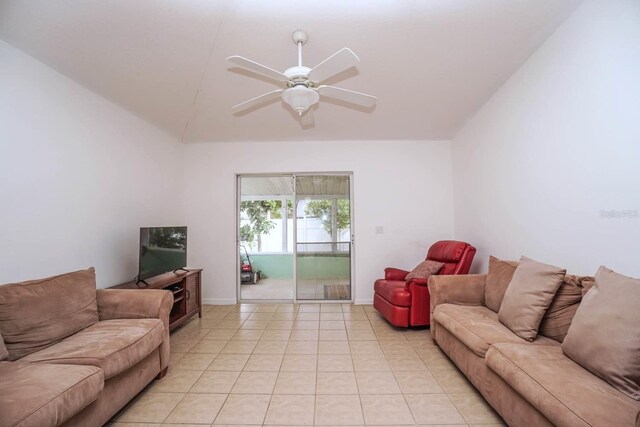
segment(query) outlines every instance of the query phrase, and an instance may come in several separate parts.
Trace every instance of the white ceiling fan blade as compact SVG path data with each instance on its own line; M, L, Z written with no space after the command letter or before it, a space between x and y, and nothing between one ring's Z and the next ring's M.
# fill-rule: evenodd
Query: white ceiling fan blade
M239 56L229 56L227 60L241 67L249 70L266 76L279 81L285 82L289 80L287 76L282 73L278 71L243 57Z
M359 58L348 48L343 48L323 61L311 70L309 74L309 79L317 83L321 82L339 73L357 65L359 62Z
M313 110L311 108L300 117L300 122L303 128L307 128L312 127L315 125L315 120Z
M318 93L322 96L333 98L350 103L359 105L370 108L375 105L377 98L374 96L333 86L322 85L318 87Z
M244 110L262 103L279 97L284 90L282 89L276 89L278 90L271 91L236 105L231 108L234 110Z

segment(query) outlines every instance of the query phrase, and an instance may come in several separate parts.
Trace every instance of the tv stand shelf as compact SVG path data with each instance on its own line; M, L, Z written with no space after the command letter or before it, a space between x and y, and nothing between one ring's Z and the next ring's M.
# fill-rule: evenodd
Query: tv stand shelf
M201 289L201 269L191 269L186 271L169 272L161 275L155 276L145 280L146 283L132 281L123 283L110 287L114 289L163 289L171 291L174 296L174 301L170 316L170 331L179 326L197 314L202 318Z

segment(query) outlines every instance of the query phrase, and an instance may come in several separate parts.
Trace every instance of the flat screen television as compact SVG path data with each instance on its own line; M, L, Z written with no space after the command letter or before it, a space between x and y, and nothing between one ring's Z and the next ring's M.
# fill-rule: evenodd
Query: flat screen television
M182 269L187 265L187 226L181 226L179 227L144 227L140 229L139 266L137 281L143 281L151 277L171 271Z

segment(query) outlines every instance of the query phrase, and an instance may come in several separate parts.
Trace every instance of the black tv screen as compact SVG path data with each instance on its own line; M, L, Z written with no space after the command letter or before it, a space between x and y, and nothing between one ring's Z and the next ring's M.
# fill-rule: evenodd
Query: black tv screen
M186 267L187 263L187 227L183 226L181 227L145 227L140 229L139 267L138 276L138 282L154 276Z

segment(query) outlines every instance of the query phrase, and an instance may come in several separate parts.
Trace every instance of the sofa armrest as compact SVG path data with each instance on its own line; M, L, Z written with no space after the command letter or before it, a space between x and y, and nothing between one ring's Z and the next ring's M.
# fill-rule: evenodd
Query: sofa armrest
M440 276L436 275L430 277L428 285L430 293L431 309L432 314L436 306L447 303L461 305L484 305L484 292L485 288L486 274L472 274L468 275L446 275Z
M170 358L170 332L169 321L174 299L172 291L155 289L97 289L97 300L99 320L152 318L161 320L165 328L165 337L159 348L160 358L159 375L163 376L169 364Z
M471 275L454 275L430 276L428 286L430 297L430 314L431 324L430 331L433 339L439 343L440 327L434 319L434 312L437 306L445 303L460 305L480 306L484 305L484 294L486 278L486 274L473 274Z
M170 291L162 290L108 289L97 289L97 300L99 320L122 319L157 318L163 321L167 334L169 330L169 317L173 302L173 295Z
M402 269L394 268L388 267L390 268L385 268L385 280L389 280L398 281L405 280L405 278L409 273L410 272Z

